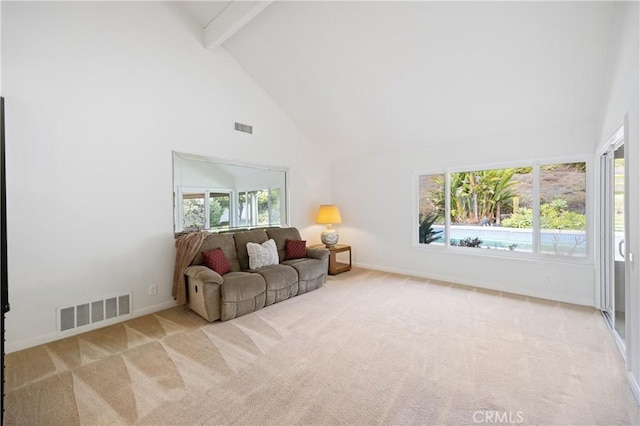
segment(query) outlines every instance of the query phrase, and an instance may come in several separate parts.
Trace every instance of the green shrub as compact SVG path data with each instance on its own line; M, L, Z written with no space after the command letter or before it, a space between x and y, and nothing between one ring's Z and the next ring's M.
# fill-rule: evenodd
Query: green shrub
M566 201L562 199L555 199L550 203L540 205L541 212L540 225L542 229L561 229L584 230L586 223L586 216L566 209L567 205ZM531 208L520 208L510 216L512 217L502 220L503 227L518 228L532 228L533 224L533 213Z
M555 200L548 204L541 205L541 228L550 229L566 229L581 230L585 229L586 221L585 215L567 210L563 207L557 207L562 204L556 202L565 200ZM563 203L566 207L566 202Z
M483 241L476 237L476 238L467 237L467 238L462 239L455 241L457 240L451 240L450 244L453 246L470 247L479 247L482 243Z
M514 169L515 173L515 174L520 175L529 174L533 172L533 167L531 166L527 166L529 167L522 167L516 168Z
M510 217L502 220L502 226L512 228L533 228L533 213L531 208L521 207L516 210Z

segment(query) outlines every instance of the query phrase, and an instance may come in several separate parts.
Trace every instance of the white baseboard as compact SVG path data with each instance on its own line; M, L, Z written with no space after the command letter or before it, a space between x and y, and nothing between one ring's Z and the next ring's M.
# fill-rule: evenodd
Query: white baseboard
M176 301L170 301L136 310L130 315L123 316L104 321L94 324L85 326L80 329L68 331L63 333L55 332L50 333L23 340L5 343L5 352L10 353L40 345L72 336L81 334L90 331L126 321L130 319L146 315L176 306Z
M137 310L133 313L132 318L138 317L157 312L166 309L177 306L177 303L174 301L166 302Z
M488 285L485 281L479 282L475 282L460 280L452 280L451 277L431 274L426 274L417 271L393 268L356 262L352 265L359 267L373 270L417 277L452 283L466 286L486 289L525 296L585 306L593 307L593 301L589 300L572 297L565 297L561 295L533 291L525 293L521 293L505 287Z
M543 292L516 293L512 289L489 285L485 282L474 282L458 280L452 280L451 277L434 275L412 270L408 270L354 262L353 265L362 268L379 271L423 278L446 282L450 282L471 287L481 288L556 301L587 306L594 306L591 300L581 300L577 298L564 297L552 294L546 294ZM74 332L62 333L54 332L28 339L5 343L5 352L10 353L25 349L89 331L125 321L134 318L160 311L177 305L173 300L156 305L136 310L131 315L120 317L94 325L90 325ZM630 376L634 383L629 382L639 402L640 400L640 391L634 377Z

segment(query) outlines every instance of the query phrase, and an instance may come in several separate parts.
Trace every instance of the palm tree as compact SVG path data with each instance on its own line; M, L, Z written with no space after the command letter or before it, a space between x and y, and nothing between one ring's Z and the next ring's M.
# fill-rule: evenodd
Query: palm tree
M451 204L450 209L450 218L453 223L478 223L481 218L495 219L496 224L500 224L500 216L504 207L517 195L513 189L517 182L513 180L515 169L497 169L471 172L459 172L450 174L450 188L449 195ZM429 194L431 201L437 209L438 215L443 215L445 210L444 179L438 178L439 187Z
M443 231L435 231L432 226L437 219L437 214L427 214L420 224L419 229L419 243L424 244L429 244L439 239Z
M502 206L507 205L517 196L513 187L517 185L517 181L512 180L515 174L515 169L504 169L502 170L496 170L497 173L493 190L493 199L495 203L495 216L496 224L500 226L501 220L501 214Z
M481 209L481 215L490 219L495 219L496 224L500 225L500 219L502 207L508 204L516 195L513 188L518 182L512 180L515 173L515 169L499 169L497 170L489 170L481 172L481 179L478 187L482 198Z

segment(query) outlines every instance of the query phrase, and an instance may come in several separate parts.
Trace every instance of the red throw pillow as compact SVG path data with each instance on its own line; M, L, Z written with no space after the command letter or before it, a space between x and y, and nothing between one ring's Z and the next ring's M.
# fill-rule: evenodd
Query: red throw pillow
M306 257L306 240L289 240L287 239L285 243L286 253L286 260L293 259L302 258Z
M204 259L205 265L219 274L223 275L231 271L231 267L229 262L227 258L221 248L217 248L207 252L202 252Z

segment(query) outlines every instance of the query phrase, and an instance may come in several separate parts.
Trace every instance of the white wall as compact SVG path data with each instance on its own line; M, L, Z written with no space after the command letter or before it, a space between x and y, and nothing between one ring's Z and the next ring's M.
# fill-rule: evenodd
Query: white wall
M627 346L627 367L631 374L630 381L637 398L640 400L640 389L638 385L640 377L640 268L638 264L640 253L640 179L640 109L639 105L640 87L640 74L639 70L640 52L639 40L640 34L638 2L616 2L614 13L609 60L609 75L603 100L603 108L599 142L604 144L626 116L628 125L627 142L625 146L627 162L628 185L626 189L629 199L629 208L626 217L628 224L627 250L635 255L634 263L627 262L626 272L629 284L626 296L631 305L628 305L626 342Z
M340 207L344 224L337 226L341 242L352 244L355 263L366 266L521 294L588 305L593 305L595 279L593 263L565 263L550 261L473 255L468 252L418 249L413 246L414 235L417 231L417 215L415 173L419 171L455 167L491 165L581 155L586 159L591 159L597 138L596 125L588 121L559 127L533 129L510 134L498 134L486 139L424 141L425 149L416 151L393 151L334 164L333 178L335 195L334 200Z
M7 352L59 338L55 331L55 308L132 290L134 316L174 304L170 295L174 255L172 196L172 150L251 162L291 167L291 221L310 239L315 238L314 213L318 205L330 197L331 185L330 167L317 159L324 155L223 50L205 51L195 29L186 25L171 7L159 2L66 2L2 2L2 77L7 109L9 279L11 311L7 316ZM235 120L255 126L253 136L233 131ZM147 295L150 284L158 285L158 296Z

